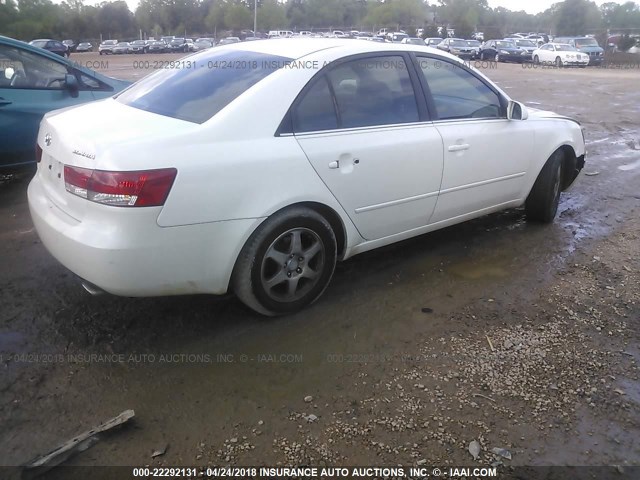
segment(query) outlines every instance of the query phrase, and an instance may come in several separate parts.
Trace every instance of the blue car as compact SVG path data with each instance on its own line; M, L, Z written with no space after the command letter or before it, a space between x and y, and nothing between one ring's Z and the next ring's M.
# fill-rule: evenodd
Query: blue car
M130 82L114 79L97 73L74 63L58 55L17 40L0 36L0 169L23 166L35 162L35 145L40 122L46 112L112 96L128 86Z

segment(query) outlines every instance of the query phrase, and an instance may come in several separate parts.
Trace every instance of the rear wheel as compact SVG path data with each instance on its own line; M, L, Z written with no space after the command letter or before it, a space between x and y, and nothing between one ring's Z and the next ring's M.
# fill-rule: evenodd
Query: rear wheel
M498 54L496 54L494 58L494 59L496 63L500 62L500 55Z
M534 57L533 62L535 65L539 65L540 63L539 56L537 55L535 56Z
M525 203L525 211L527 220L548 223L552 222L556 215L558 207L561 190L562 169L563 153L558 149L549 159L541 171Z
M560 57L556 57L555 62L555 64L557 68L561 68L563 67L563 63Z
M302 207L293 207L277 213L263 222L245 244L237 261L232 277L232 287L238 297L249 307L257 312L268 316L272 316L295 312L312 303L324 292L334 272L337 255L337 244L335 235L328 221L315 211Z

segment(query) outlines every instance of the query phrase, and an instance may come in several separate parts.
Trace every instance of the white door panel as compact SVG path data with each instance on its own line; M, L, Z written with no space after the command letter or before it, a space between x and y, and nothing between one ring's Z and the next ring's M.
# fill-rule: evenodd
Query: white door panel
M340 203L365 239L373 240L422 226L428 223L434 211L442 177L443 165L443 146L441 136L432 124L412 124L407 126L376 128L317 134L300 135L296 138L316 171Z
M431 222L437 222L494 206L518 199L522 192L526 173L528 169L534 142L534 133L525 121L511 121L504 119L476 120L435 124L444 141L444 169L440 195Z

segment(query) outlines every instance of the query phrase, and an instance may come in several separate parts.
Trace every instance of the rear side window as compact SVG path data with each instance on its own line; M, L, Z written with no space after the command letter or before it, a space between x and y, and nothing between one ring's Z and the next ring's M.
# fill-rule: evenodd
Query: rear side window
M283 66L292 59L271 55L245 51L210 50L175 61L175 68L161 70L140 81L116 97L119 102L146 111L195 123L203 123L212 117L244 92Z
M400 56L381 57L358 59L345 63L333 69L327 74L334 90L341 128L350 128L407 123L419 121L418 109L412 84L404 59Z
M293 113L293 124L294 132L300 133L304 132L319 131L337 129L338 127L337 119L332 96L325 76L323 75L307 92Z
M327 130L338 128L352 128L410 123L419 121L418 108L412 82L403 57L399 56L361 58L346 62L332 69L316 82L299 103L293 113L293 128L296 133Z

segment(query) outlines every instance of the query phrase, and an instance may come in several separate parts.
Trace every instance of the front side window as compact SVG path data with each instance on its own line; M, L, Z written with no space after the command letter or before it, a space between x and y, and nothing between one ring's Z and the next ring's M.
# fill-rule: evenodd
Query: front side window
M499 118L503 117L500 97L486 84L464 68L446 61L425 57L418 57L419 65L429 88L432 97L440 120L490 118Z
M4 78L2 84L4 88L27 89L62 89L64 86L65 76L68 72L67 67L63 64L54 61L44 56L41 56L31 52L6 45L0 45L0 66L4 73Z
M338 110L339 128L350 128L407 123L420 121L413 87L405 61L402 56L383 56L385 57L366 58L349 61L330 70L327 75L333 89Z
M135 108L162 115L196 123L203 123L212 117L247 90L277 70L285 66L291 59L277 56L253 52L220 50L207 50L207 51L176 61L178 68L161 70L143 79L117 96L117 101Z

